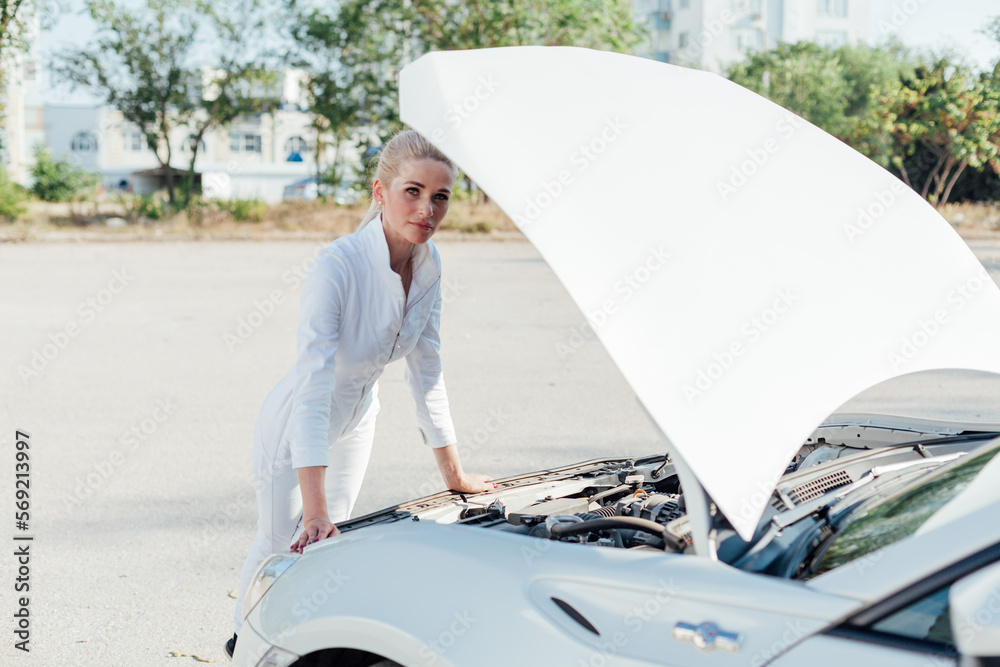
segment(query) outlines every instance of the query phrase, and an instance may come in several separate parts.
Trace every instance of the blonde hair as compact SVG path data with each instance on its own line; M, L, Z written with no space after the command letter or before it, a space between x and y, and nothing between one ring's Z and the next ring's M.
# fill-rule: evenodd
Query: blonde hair
M402 165L409 160L418 159L434 159L446 165L451 171L453 175L457 176L457 168L449 158L424 137L415 131L411 130L405 130L397 134L388 141L379 153L377 166L374 175L385 187L397 176ZM381 212L381 207L373 198L369 209L359 225L356 231L360 231Z

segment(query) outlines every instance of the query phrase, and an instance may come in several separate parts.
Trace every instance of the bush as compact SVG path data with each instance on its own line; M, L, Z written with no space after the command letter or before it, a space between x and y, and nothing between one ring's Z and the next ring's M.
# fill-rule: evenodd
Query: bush
M141 219L154 220L161 220L169 215L169 205L162 196L156 195L125 194L117 196L116 201L125 208L125 217L134 223Z
M266 211L268 207L266 203L255 199L235 199L231 200L218 200L219 209L229 213L238 222L259 222Z
M0 219L9 222L13 222L27 211L26 199L29 197L23 187L16 183L10 180L5 170L0 169Z
M35 163L30 171L34 180L30 191L41 200L51 202L65 202L78 201L97 184L97 176L75 164L67 157L56 160L48 148L38 144L35 149Z

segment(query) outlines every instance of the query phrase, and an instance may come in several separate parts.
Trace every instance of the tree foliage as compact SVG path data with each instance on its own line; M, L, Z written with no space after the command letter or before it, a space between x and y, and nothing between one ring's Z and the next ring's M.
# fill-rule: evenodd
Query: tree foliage
M306 86L310 112L315 113L318 149L327 143L334 148L333 164L319 167L320 180L335 184L341 180L339 161L344 144L360 140L362 150L380 144L400 126L396 109L398 97L398 70L417 57L432 50L460 49L537 44L548 45L572 45L628 51L641 39L630 0L539 0L531 3L515 0L345 0L333 7L304 4L303 0L286 0L290 16L289 31L295 46L292 61L308 73Z
M31 193L43 201L54 202L67 202L76 201L89 190L93 189L97 182L97 176L76 164L68 157L54 158L51 150L39 144L34 151L35 160L31 170L32 181Z
M460 3L449 0L415 0L405 6L402 24L419 43L421 51L465 49L527 45L578 46L630 53L641 38L638 25L634 21L633 3L628 0L540 0L533 2L518 0L466 0Z
M341 162L346 146L360 139L362 151L370 144L379 145L399 127L396 93L396 83L403 44L396 30L397 15L392 3L367 0L344 0L332 13L315 8L303 8L293 1L289 4L292 14L289 29L295 46L290 56L291 62L306 72L304 87L308 110L313 114L313 128L316 134L317 182L330 183L335 191L345 176ZM321 162L328 145L333 149L333 159L327 164Z
M898 78L907 65L898 58L903 52L898 46L883 50L860 45L830 49L811 42L801 42L793 44L780 44L774 49L753 54L745 62L737 63L729 69L728 75L731 80L770 99L841 139L850 137L858 120L866 115L875 101L873 94L874 89Z
M912 74L884 86L879 92L878 101L864 124L870 135L887 137L878 143L881 148L871 156L885 166L891 165L907 184L933 203L946 204L958 180L969 166L978 171L988 166L999 174L998 145L1000 133L1000 91L988 75L977 77L965 67L952 65L946 57L917 66Z
M28 196L24 189L18 184L11 180L6 170L0 167L0 220L8 222L14 222L27 211L27 203Z
M135 8L109 0L87 0L87 9L99 30L96 42L89 47L65 49L57 55L54 73L74 86L90 90L121 112L125 120L138 127L161 167L166 171L169 202L176 201L173 163L175 146L171 143L175 130L186 127L190 132L190 156L186 182L190 184L201 139L211 127L226 124L242 114L259 112L267 102L254 92L254 84L266 79L258 38L265 23L258 0L244 0L220 8L202 0L146 0L146 5ZM208 67L199 67L194 54L201 51L201 62L211 62ZM190 187L183 189L185 202L190 193Z
M1000 174L1000 61L992 72L977 73L947 56L914 55L895 43L877 49L860 45L832 49L801 41L756 54L729 69L729 78L761 94L819 126L897 174L916 191L934 204L947 203L963 175L989 170L993 175ZM1000 18L990 25L1000 44Z

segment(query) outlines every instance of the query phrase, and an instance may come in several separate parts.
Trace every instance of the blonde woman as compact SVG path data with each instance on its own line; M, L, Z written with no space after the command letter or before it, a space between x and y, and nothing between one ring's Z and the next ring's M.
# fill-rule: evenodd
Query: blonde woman
M397 134L381 151L372 190L373 204L356 232L333 242L316 257L302 288L296 365L267 395L256 422L253 447L253 467L259 518L256 536L243 567L234 618L236 631L225 647L231 657L242 621L241 606L250 578L267 555L287 550L299 552L307 545L338 534L335 523L349 518L368 463L378 409L377 382L387 363L406 358L406 383L415 401L418 426L423 442L432 448L446 487L461 492L480 492L495 487L488 475L464 473L459 457L440 362L441 261L431 239L447 212L457 169L448 158L415 131Z

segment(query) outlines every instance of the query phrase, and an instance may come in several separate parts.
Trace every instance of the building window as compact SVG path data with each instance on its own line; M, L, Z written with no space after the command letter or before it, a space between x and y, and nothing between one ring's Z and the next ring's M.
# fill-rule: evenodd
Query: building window
M297 162L302 160L302 155L310 152L308 142L300 136L292 136L287 139L284 145L284 153L286 156L286 161Z
M258 134L249 133L235 132L230 134L231 142L230 146L232 152L261 153L261 136Z
M195 137L190 134L184 147L189 151L193 152L195 147ZM198 150L199 152L206 151L206 146L203 138L197 142Z
M678 38L678 48L683 49L688 47L689 41L689 36L688 32L684 31L679 33Z
M818 7L817 12L819 16L834 17L844 18L848 16L847 7L847 0L818 0Z
M748 13L751 14L760 14L762 11L762 0L731 0L730 6L733 11L740 14Z
M73 138L71 142L71 150L75 152L92 152L97 151L98 146L96 137L93 133L87 132L78 132Z
M821 46L835 49L845 45L848 41L848 34L844 31L818 31L815 38L815 43Z
M135 151L142 151L145 146L142 132L138 130L124 130L124 142L126 150Z
M735 49L740 52L750 52L762 50L763 46L763 32L759 30L750 28L751 29L741 29L733 31L733 36Z

